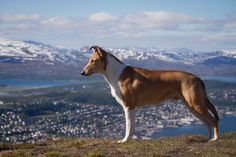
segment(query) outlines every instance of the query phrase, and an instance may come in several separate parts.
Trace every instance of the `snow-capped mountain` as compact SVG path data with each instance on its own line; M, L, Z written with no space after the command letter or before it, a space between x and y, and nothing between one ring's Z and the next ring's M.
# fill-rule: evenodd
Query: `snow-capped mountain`
M19 41L11 40L0 38L0 68L4 66L5 73L9 73L10 70L14 74L22 71L26 72L21 68L27 69L28 72L32 73L36 73L40 75L58 75L59 72L61 76L62 75L72 75L75 71L79 73L81 69L86 63L88 58L91 53L88 46L86 46L80 49L76 49L64 48L33 41ZM202 69L206 72L217 71L217 68L225 72L225 68L229 66L236 66L236 51L231 51L227 50L207 52L199 52L193 51L189 49L183 48L170 49L150 48L103 48L113 54L126 63L133 65L143 66L153 68L166 68L186 70L192 72L202 73Z
M78 50L76 49L72 49L53 46L33 41L16 41L4 39L0 39L0 54L1 58L0 62L7 61L6 58L4 61L3 57L9 58L13 57L16 59L22 59L22 61L36 60L40 60L46 63L51 63L56 62L68 64L75 64L83 62L89 56L90 52L89 47L84 47ZM201 63L210 59L222 57L232 58L236 59L236 51L222 50L224 51L202 52L196 52L189 49L183 48L169 49L147 48L104 48L108 51L112 53L122 60L135 60L139 61L150 60L159 60L168 62L172 62L190 64Z
M81 59L83 59L84 55L85 54L81 54L78 50L74 49L70 49L59 47L49 45L38 42L32 41L15 41L11 40L3 39L0 38L0 62L6 62L12 60L17 60L21 62L34 61L42 61L46 63L47 64L62 63L69 64L76 64L80 62L81 64Z
M184 48L168 49L148 48L145 49L141 48L126 48L122 49L118 48L108 48L108 50L114 54L119 58L123 60L131 59L138 60L159 60L169 62L181 63L188 64L196 64L201 63L210 59L220 57L224 57L235 58L236 60L236 51L231 51L227 50L208 52L200 52L198 51L196 52L189 49Z

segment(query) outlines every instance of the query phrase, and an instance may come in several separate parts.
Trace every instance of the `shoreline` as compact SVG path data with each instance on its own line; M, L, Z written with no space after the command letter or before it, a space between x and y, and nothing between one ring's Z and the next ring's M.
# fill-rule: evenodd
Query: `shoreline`
M177 136L187 134L196 134L207 135L207 129L205 125L200 122L201 123L196 123L186 124L179 127L173 128L163 128L158 131L153 132L150 138L151 139L156 139L161 137L172 136ZM234 123L236 119L236 114L225 114L224 116L220 118L219 125L220 134L231 131L236 131L236 125L234 128ZM227 126L229 125L231 124L232 128L228 128ZM229 123L225 124L227 123L223 123L227 121ZM234 121L231 120L234 119ZM172 132L173 134L170 133Z

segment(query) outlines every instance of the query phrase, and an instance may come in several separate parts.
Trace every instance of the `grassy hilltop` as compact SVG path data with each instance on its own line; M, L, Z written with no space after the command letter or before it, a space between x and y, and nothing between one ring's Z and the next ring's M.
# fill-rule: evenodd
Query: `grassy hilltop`
M35 156L42 157L75 157L79 156L84 157L113 157L111 156L120 157L133 157L131 156L140 157L195 157L207 156L212 157L230 157L236 156L236 132L222 134L218 140L214 142L207 142L206 136L194 135L189 135L170 137L165 137L155 140L133 140L125 144L116 144L117 140L113 139L78 139L66 138L54 141L48 141L44 143L32 144L4 144L0 145L0 157L21 157L19 156L27 157Z

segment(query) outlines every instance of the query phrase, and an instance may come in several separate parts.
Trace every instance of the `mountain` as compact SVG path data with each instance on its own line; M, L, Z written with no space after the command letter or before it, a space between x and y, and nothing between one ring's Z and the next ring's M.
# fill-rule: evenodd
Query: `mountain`
M207 60L206 60L202 63L209 65L214 65L225 64L236 65L236 58L234 58L226 56L216 56L218 57L211 58Z
M37 61L42 61L46 64L50 64L54 65L58 63L69 65L75 65L82 62L81 60L84 56L82 53L75 49L69 49L57 47L33 41L15 41L3 39L0 39L0 55L1 57L0 62L11 62L13 59L13 63L17 60L18 62Z
M123 60L127 59L140 60L149 60L153 59L154 60L158 60L175 63L194 64L202 63L212 59L214 58L223 57L227 57L232 59L232 60L236 59L236 51L223 51L203 52L196 52L189 49L184 48L168 49L147 48L147 49L136 48L132 48L120 49L111 48L107 50L109 50L115 54L117 56Z
M5 39L0 38L0 70L1 68L0 75L1 79L6 79L10 78L21 79L65 79L78 78L80 74L81 68L84 65L85 61L89 55L81 49L80 51L75 49L70 49L48 45L43 43L32 41L16 41Z
M49 79L47 78L56 79L76 79L81 78L79 74L82 68L86 63L88 58L91 53L88 46L83 47L80 49L73 49L54 46L34 41L19 41L0 38L0 75L1 79L16 78L30 78L28 79L36 78ZM194 51L184 48L169 49L151 48L104 48L108 51L112 53L126 63L137 66L142 66L154 69L173 69L184 70L195 73L199 75L235 75L236 73L235 67L236 63L236 51L231 51L225 50L221 51L203 52Z

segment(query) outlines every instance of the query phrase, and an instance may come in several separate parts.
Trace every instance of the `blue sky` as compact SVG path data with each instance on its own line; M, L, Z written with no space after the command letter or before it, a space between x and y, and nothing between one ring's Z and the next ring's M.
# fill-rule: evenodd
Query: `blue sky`
M236 0L141 0L121 0L117 1L105 0L88 0L84 1L80 0L0 0L0 37L19 40L34 40L56 45L74 48L79 48L86 45L98 44L102 46L113 47L125 47L127 46L169 48L184 47L196 50L203 50L205 51L227 49L236 49Z

